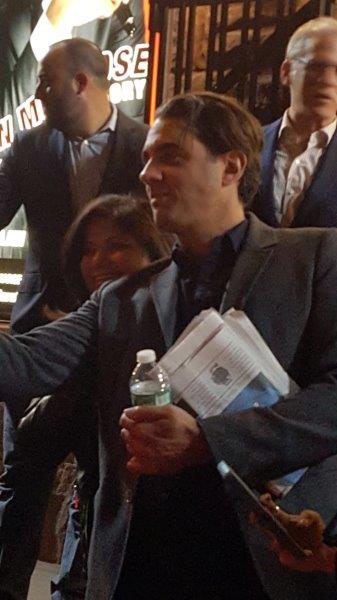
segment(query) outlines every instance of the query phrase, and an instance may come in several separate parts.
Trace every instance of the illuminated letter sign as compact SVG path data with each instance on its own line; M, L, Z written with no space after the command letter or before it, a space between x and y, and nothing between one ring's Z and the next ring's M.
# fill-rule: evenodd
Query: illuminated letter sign
M1 119L0 120L0 151L2 151L9 147L12 143L14 138L14 134L13 119L12 115L8 115Z
M20 130L31 129L39 125L43 122L45 118L41 102L39 100L35 100L35 97L32 95L24 102L17 107L16 112Z

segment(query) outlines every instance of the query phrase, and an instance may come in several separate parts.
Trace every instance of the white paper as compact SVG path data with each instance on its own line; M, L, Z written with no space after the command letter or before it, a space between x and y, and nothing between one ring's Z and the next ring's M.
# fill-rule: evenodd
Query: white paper
M224 412L234 412L254 407L271 407L279 398L297 390L298 386L289 377L277 360L253 324L244 312L231 309L222 316L215 309L209 309L194 318L172 347L159 362L169 376L173 391L173 401L177 404L182 398L202 418L219 415ZM274 482L287 492L300 478L305 470L303 469Z

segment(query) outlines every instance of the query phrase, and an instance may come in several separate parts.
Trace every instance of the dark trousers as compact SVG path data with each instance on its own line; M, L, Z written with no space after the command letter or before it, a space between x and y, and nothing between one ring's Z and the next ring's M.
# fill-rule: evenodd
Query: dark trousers
M42 527L56 468L70 451L74 451L80 467L80 480L81 494L87 498L92 497L97 489L97 444L96 417L90 402L81 405L80 411L76 401L64 394L49 398L37 399L27 413L26 426L17 431L16 426L19 421L7 412L4 423L6 455L6 468L0 479L0 600L9 592L14 600L26 600L31 576L37 561ZM70 518L60 572L55 589L60 591L60 595L54 598L72 599L74 587L84 588L83 578L78 576L84 569L80 540L80 519L74 508L70 514Z
M270 600L263 588L255 571L248 549L245 544L234 512L228 499L223 492L222 483L213 468L203 470L176 477L170 490L169 479L156 482L154 478L143 478L138 491L125 559L113 600Z
M4 415L4 472L0 478L0 599L9 593L14 600L25 600L27 596L31 575L34 569L38 556L41 532L51 486L53 481L54 471L38 469L22 456L16 444L17 435L16 422L6 409Z

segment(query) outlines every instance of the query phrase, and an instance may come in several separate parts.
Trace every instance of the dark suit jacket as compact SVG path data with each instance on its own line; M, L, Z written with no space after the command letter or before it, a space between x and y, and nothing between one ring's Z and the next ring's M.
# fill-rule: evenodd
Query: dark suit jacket
M200 422L217 461L224 458L250 483L267 480L307 465L311 467L301 482L290 493L283 504L294 512L308 506L319 509L328 525L337 513L336 484L337 422L337 335L337 306L336 297L337 275L337 233L333 230L273 230L251 216L247 241L236 263L221 309L225 310L232 306L243 308L260 332L280 363L303 389L293 397L283 399L271 408L261 408L205 419ZM95 502L96 513L90 559L88 600L106 600L111 598L118 578L133 509L133 484L125 470L125 452L120 439L118 422L122 409L129 404L129 379L137 350L152 346L160 357L174 341L177 295L177 271L174 263L162 261L131 277L104 286L75 314L26 335L13 338L3 336L0 341L0 359L5 376L0 379L0 396L3 401L24 403L31 397L51 392L80 367L90 368L87 352L94 344L98 343L99 379L98 396L100 449L100 486ZM201 583L223 598L226 566L230 556L236 557L236 548L227 539L226 519L228 504L215 468L210 465L206 468L188 470L166 479L163 491L161 478L143 478L145 491L149 482L153 491L148 496L163 508L163 548L172 528L177 551L170 555L169 568L179 577L190 578L191 598L197 598ZM334 585L326 576L294 574L281 569L256 532L247 533L245 524L245 532L258 567L261 562L264 581L272 600L311 600L316 597L332 600L337 592ZM150 525L155 509L151 506L148 522L142 526ZM238 507L240 518L244 519L243 511ZM142 554L143 538L139 543ZM136 512L139 500L136 494Z
M66 141L64 136L59 130L51 130L44 125L37 128L17 135L0 168L0 228L5 227L23 203L26 212L29 236L29 248L24 273L17 300L12 313L12 328L17 332L26 331L41 323L40 307L44 303L69 309L69 302L61 273L60 250L64 235L74 217L71 199L66 159ZM126 193L130 192L143 193L143 187L137 176L142 168L141 151L148 127L129 118L119 111L112 149L101 185L100 193Z
M312 181L303 198L291 227L337 227L337 186L336 167L337 145L337 132L335 132L326 150L323 154L315 171ZM282 119L280 119L263 128L264 132L264 144L261 157L261 185L259 191L252 204L251 209L260 219L272 226L279 226L275 216L272 181L273 181L275 154L277 146L278 134Z

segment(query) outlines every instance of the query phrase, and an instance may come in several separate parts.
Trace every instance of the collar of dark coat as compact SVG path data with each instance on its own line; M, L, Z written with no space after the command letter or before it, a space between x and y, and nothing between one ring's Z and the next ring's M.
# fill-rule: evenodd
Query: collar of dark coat
M279 231L263 223L253 214L249 213L248 217L249 221L249 227L246 241L240 253L235 265L220 306L220 312L222 313L232 307L243 310L249 296L253 291L266 267L272 255L275 245L277 244Z
M272 254L274 247L278 240L278 231L266 225L257 219L253 214L249 213L249 228L246 240L238 258L228 285L223 297L220 310L224 312L232 307L243 309L248 297L252 292L267 264ZM178 275L177 265L169 258L160 260L132 276L124 278L118 282L115 292L123 303L123 297L133 297L140 288L148 287L157 313L159 322L167 349L174 343L174 335L176 324L176 312L178 293L177 279Z

